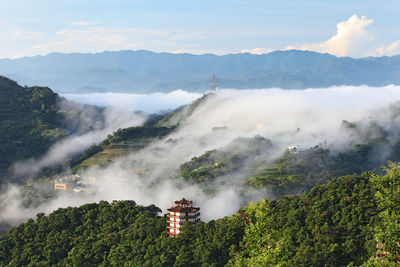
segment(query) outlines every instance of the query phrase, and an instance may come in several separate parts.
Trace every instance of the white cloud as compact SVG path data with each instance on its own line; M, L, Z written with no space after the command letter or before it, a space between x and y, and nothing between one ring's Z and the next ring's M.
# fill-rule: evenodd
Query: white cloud
M1 44L0 57L5 57L14 58L24 56L26 55L26 51L29 51L30 49L28 44L37 42L43 38L43 34L33 31L25 31L8 23L0 21L0 42Z
M387 46L384 46L384 45L377 48L376 49L375 51L371 52L370 56L381 56L385 55L389 56L394 55L400 53L400 40L398 40L394 42Z
M67 29L57 32L55 36L51 36L41 43L34 46L33 47L37 54L44 54L55 51L58 52L101 52L107 50L130 50L145 49L158 51L163 47L167 52L169 48L175 48L181 46L181 41L196 40L205 35L205 33L199 32L190 32L179 30L171 31L167 31L152 29L148 29L121 27L101 27L85 26L82 21L80 24L83 27L76 29Z
M78 22L73 22L70 24L77 26L86 26L90 24L90 22L86 21L76 21Z
M113 27L99 26L97 22L81 20L68 23L68 27L56 32L46 32L28 31L5 22L0 22L0 39L1 45L0 58L5 57L12 58L24 56L45 55L51 52L86 52L93 53L108 50L134 50L143 49L162 52L185 53L203 54L205 53L226 54L228 50L220 50L202 45L202 41L209 39L221 38L220 33L209 33L199 30L183 30L177 29L169 30L149 29L126 27ZM277 49L283 50L296 49L330 53L339 56L350 56L354 57L392 55L400 52L400 41L392 40L392 44L379 43L379 40L374 40L372 32L368 32L367 28L374 21L363 16L353 15L347 20L338 23L336 32L328 40L321 42L300 44L291 44L285 47L275 47L269 48L257 47L249 49L242 49L241 52L247 52L255 54L263 54L271 52ZM287 31L285 35L291 35Z
M274 49L268 48L255 48L251 49L243 49L242 48L241 53L248 53L260 55L262 54L266 54L271 52L275 50Z
M65 161L65 160L89 147L91 144L101 142L110 133L120 128L124 128L141 125L147 118L141 114L136 114L134 111L123 108L115 107L109 107L104 110L104 126L81 134L73 134L55 144L43 155L38 159L30 159L15 163L12 167L14 174L22 176L31 174L35 174L42 169ZM81 120L84 121L90 122L93 118L82 116ZM65 109L73 103L63 103ZM100 123L96 121L90 123L95 127Z
M70 27L56 32L50 32L46 33L42 32L26 31L20 28L5 22L0 22L0 39L1 45L0 58L15 58L25 56L45 55L52 52L62 52L66 53L75 52L90 52L88 53L102 52L108 50L134 50L143 49L162 52L173 51L178 51L198 53L205 53L209 51L199 49L198 40L208 36L206 32L201 31L175 30L167 30L136 28L128 27L113 27L97 26L98 22L84 21L71 22Z
M41 206L28 210L19 205L17 189L13 187L3 198L7 203L0 211L0 221L4 220L14 224L21 219L33 216L40 212L49 212L60 207L75 206L86 203L102 200L133 199L139 204L155 204L165 211L172 201L184 196L195 201L202 209L202 219L207 220L231 214L249 201L243 189L244 178L248 177L245 168L224 177L217 177L212 185L218 191L212 196L204 194L200 187L182 182L174 183L174 173L180 165L193 157L202 155L205 151L224 148L237 137L251 137L261 135L271 140L274 145L262 155L263 160L261 165L257 165L257 159L253 158L246 165L253 170L258 166L264 166L265 160L274 161L290 145L297 145L304 148L313 147L326 141L327 146L332 150L348 149L358 139L341 128L342 120L361 121L360 126L374 120L388 132L397 133L400 126L400 121L391 119L392 113L386 107L394 101L400 99L400 86L390 86L378 88L363 86L358 87L344 86L328 88L299 90L267 89L253 90L219 90L199 106L175 131L165 138L156 140L148 147L114 159L114 163L104 168L90 168L80 173L83 181L96 177L93 194L71 195L65 194ZM54 156L70 151L71 147L82 147L82 138L70 138L68 142L62 141L52 148L52 153L48 153L47 161L54 160ZM265 192L254 191L247 195L255 200L260 196L269 197ZM213 127L227 126L227 131L212 131ZM138 176L136 170L147 170ZM110 117L109 121L114 122L114 117ZM39 163L45 164L44 158ZM179 91L178 98L183 93Z
M67 30L63 30L56 33L56 36L40 44L33 46L40 53L51 51L65 52L70 51L80 51L84 50L88 52L94 52L108 50L116 47L120 49L126 49L135 48L135 40L135 36L146 35L153 35L158 33L152 31L142 32L144 31L130 28L110 27L85 27L81 29Z
M358 17L357 15L353 15L346 21L339 22L337 25L337 29L336 34L332 36L329 40L319 43L302 45L300 48L302 50L309 50L333 54L339 56L363 56L365 53L360 54L360 49L364 44L369 42L373 40L373 37L365 28L373 23L374 20L368 19L364 16ZM287 48L295 48L297 47L291 46Z
M359 16L355 14L345 21L339 22L337 25L337 29L335 34L327 40L322 42L299 45L289 45L279 50L290 50L294 49L303 50L307 50L332 54L338 56L345 56L360 57L368 55L374 55L378 56L385 55L392 55L400 51L400 41L397 41L387 46L382 46L375 49L373 53L369 52L374 40L372 33L368 32L366 28L375 21L364 16ZM242 52L249 52L255 54L261 54L270 52L274 49L266 48L255 48L253 49L243 49Z
M202 95L199 93L193 93L181 90L176 90L169 93L138 94L111 93L113 92L105 93L75 94L63 94L67 99L82 103L103 106L117 106L132 110L138 111L139 110L148 113L155 113L167 110L171 110L190 103Z

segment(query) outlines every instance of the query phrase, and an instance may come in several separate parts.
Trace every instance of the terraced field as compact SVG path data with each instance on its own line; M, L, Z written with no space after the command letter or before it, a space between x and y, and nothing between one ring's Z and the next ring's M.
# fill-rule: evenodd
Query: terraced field
M85 159L81 162L78 165L74 166L74 170L83 169L91 167L98 166L103 167L108 165L120 157L126 156L127 154L132 153L139 150L144 148L151 143L159 139L157 138L134 138L136 139L132 139L119 143L113 143L106 146L99 152Z

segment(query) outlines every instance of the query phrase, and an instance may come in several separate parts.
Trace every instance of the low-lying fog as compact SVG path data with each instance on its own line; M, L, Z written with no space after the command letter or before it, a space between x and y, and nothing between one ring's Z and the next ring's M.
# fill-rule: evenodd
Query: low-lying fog
M114 93L110 92L106 93L71 94L62 94L66 98L78 102L88 104L102 106L117 106L120 108L124 108L136 111L142 111L148 113L154 113L172 110L180 106L188 104L202 96L198 93L192 93L181 90L177 90L169 93L154 93L146 95L144 94L134 94Z
M229 178L225 177L225 182L214 195L208 195L196 186L176 183L168 179L180 165L195 156L200 156L207 150L222 148L238 137L250 137L260 135L270 140L275 146L273 153L265 154L270 161L281 155L288 146L295 145L306 148L324 143L331 148L339 150L355 140L340 128L342 121L375 120L387 129L399 129L400 123L395 125L388 123L389 105L400 99L400 86L391 86L376 88L364 86L354 87L343 86L320 89L294 90L271 89L249 90L220 90L213 94L192 113L190 117L181 123L179 128L168 136L139 151L119 159L106 168L94 167L81 173L82 181L88 181L92 178L96 178L92 194L83 194L79 197L75 194L61 194L58 198L36 208L23 209L17 198L19 192L12 184L2 197L7 200L0 214L0 220L15 223L41 212L49 212L60 207L75 206L88 202L107 200L131 199L142 205L154 204L166 211L173 201L183 197L194 200L196 205L201 206L201 216L203 220L215 219L231 214L251 200L256 200L259 196L268 197L268 193L255 191L250 197L243 198L239 191L244 176L240 170ZM150 113L167 109L171 109L196 99L199 95L181 91L168 94L155 94L143 96L111 94L65 95L74 100L92 104L111 105L119 109L112 121L124 114L131 114L132 110L142 110ZM72 146L84 146L78 136L68 140L68 145L63 141L51 148L49 153L38 161L51 163L52 158ZM132 116L120 123L125 127L144 123L144 119ZM99 142L100 138L90 140L90 132L85 134L88 140L84 145ZM25 170L34 169L37 162L24 163ZM146 169L146 173L140 176L134 172L140 169ZM119 125L107 128L110 134ZM226 130L213 131L216 126ZM101 136L105 137L108 133L101 132Z

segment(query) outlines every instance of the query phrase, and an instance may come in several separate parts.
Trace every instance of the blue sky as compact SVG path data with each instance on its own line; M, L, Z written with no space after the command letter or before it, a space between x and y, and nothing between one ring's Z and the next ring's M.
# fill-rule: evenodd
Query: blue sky
M300 49L331 53L340 56L351 56L356 57L400 54L400 1L396 0L371 1L313 0L309 1L281 0L277 1L231 0L196 1L192 0L173 1L161 0L67 0L0 0L0 57L16 57L48 54L52 52L100 52L106 50L144 49L153 51L226 54L243 52L264 53L279 49Z

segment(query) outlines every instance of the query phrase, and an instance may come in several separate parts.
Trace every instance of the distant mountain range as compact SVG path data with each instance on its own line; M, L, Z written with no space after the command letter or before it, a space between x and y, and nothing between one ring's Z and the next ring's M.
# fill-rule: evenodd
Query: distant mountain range
M246 89L278 87L288 89L296 89L326 87L336 85L359 85L382 86L393 84L400 85L400 55L389 57L370 57L357 59L348 57L338 57L328 54L323 54L314 52L293 50L287 51L277 51L262 55L256 55L248 53L234 54L219 56L211 54L197 55L187 54L158 53L141 50L135 51L105 52L93 54L69 53L71 54L53 53L46 56L25 57L16 59L0 59L0 74L11 78L24 85L46 85L61 93L116 92L146 93L157 92L167 92L178 89L201 92L211 89L212 75L216 75L218 88L229 88Z

